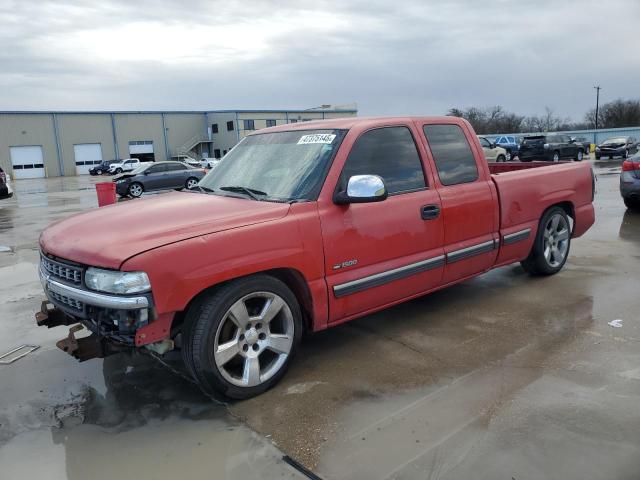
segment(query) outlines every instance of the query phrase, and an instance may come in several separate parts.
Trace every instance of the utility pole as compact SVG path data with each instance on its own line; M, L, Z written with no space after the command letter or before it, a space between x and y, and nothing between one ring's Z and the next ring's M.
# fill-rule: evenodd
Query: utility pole
M599 93L601 89L602 88L598 85L599 86L594 86L594 90L595 88L597 93L596 96L596 100L595 121L594 140L594 144L596 144L597 146L596 136L598 128L598 123L599 103Z

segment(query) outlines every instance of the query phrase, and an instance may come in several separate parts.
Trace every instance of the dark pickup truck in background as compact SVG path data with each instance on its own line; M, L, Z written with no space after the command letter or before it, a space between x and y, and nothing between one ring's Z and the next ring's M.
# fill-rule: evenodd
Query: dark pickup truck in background
M536 160L540 160L557 162L563 159L570 159L582 161L585 151L584 146L572 139L568 135L556 134L525 136L520 146L518 155L521 161L526 162Z

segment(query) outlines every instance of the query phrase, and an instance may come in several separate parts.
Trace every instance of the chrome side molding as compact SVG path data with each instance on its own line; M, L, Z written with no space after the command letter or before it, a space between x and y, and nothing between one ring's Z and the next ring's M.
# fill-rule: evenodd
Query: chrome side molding
M366 289L381 285L413 275L422 272L441 267L445 262L445 256L442 255L435 257L390 270L365 277L342 284L333 287L335 297L339 298L348 295L359 292Z
M531 227L523 230L506 235L503 236L503 242L502 240L503 245L509 245L517 242L522 241L528 238L531 232Z

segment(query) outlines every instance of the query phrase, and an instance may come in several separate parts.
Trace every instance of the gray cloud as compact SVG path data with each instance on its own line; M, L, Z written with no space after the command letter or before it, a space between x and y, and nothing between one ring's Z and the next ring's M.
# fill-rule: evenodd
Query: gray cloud
M500 104L510 110L525 114L541 113L547 104L560 115L580 119L593 102L593 84L603 84L603 99L639 96L640 63L637 59L637 25L640 18L640 4L637 0L583 1L505 1L479 2L471 0L432 2L418 0L388 1L212 1L56 1L6 0L0 4L0 109L165 109L302 108L327 103L358 102L361 114L444 114L449 107ZM616 26L602 32L596 26L605 17Z

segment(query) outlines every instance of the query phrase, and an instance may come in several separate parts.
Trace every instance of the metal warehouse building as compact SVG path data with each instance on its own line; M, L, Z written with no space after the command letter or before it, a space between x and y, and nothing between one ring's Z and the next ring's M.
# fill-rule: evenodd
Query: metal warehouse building
M159 161L166 160L179 155L220 158L250 131L272 126L318 119L347 117L357 115L356 106L338 107L324 105L318 108L303 110L174 111L61 112L46 111L38 112L0 112L0 167L17 179L86 174L92 166L106 160L134 157Z

